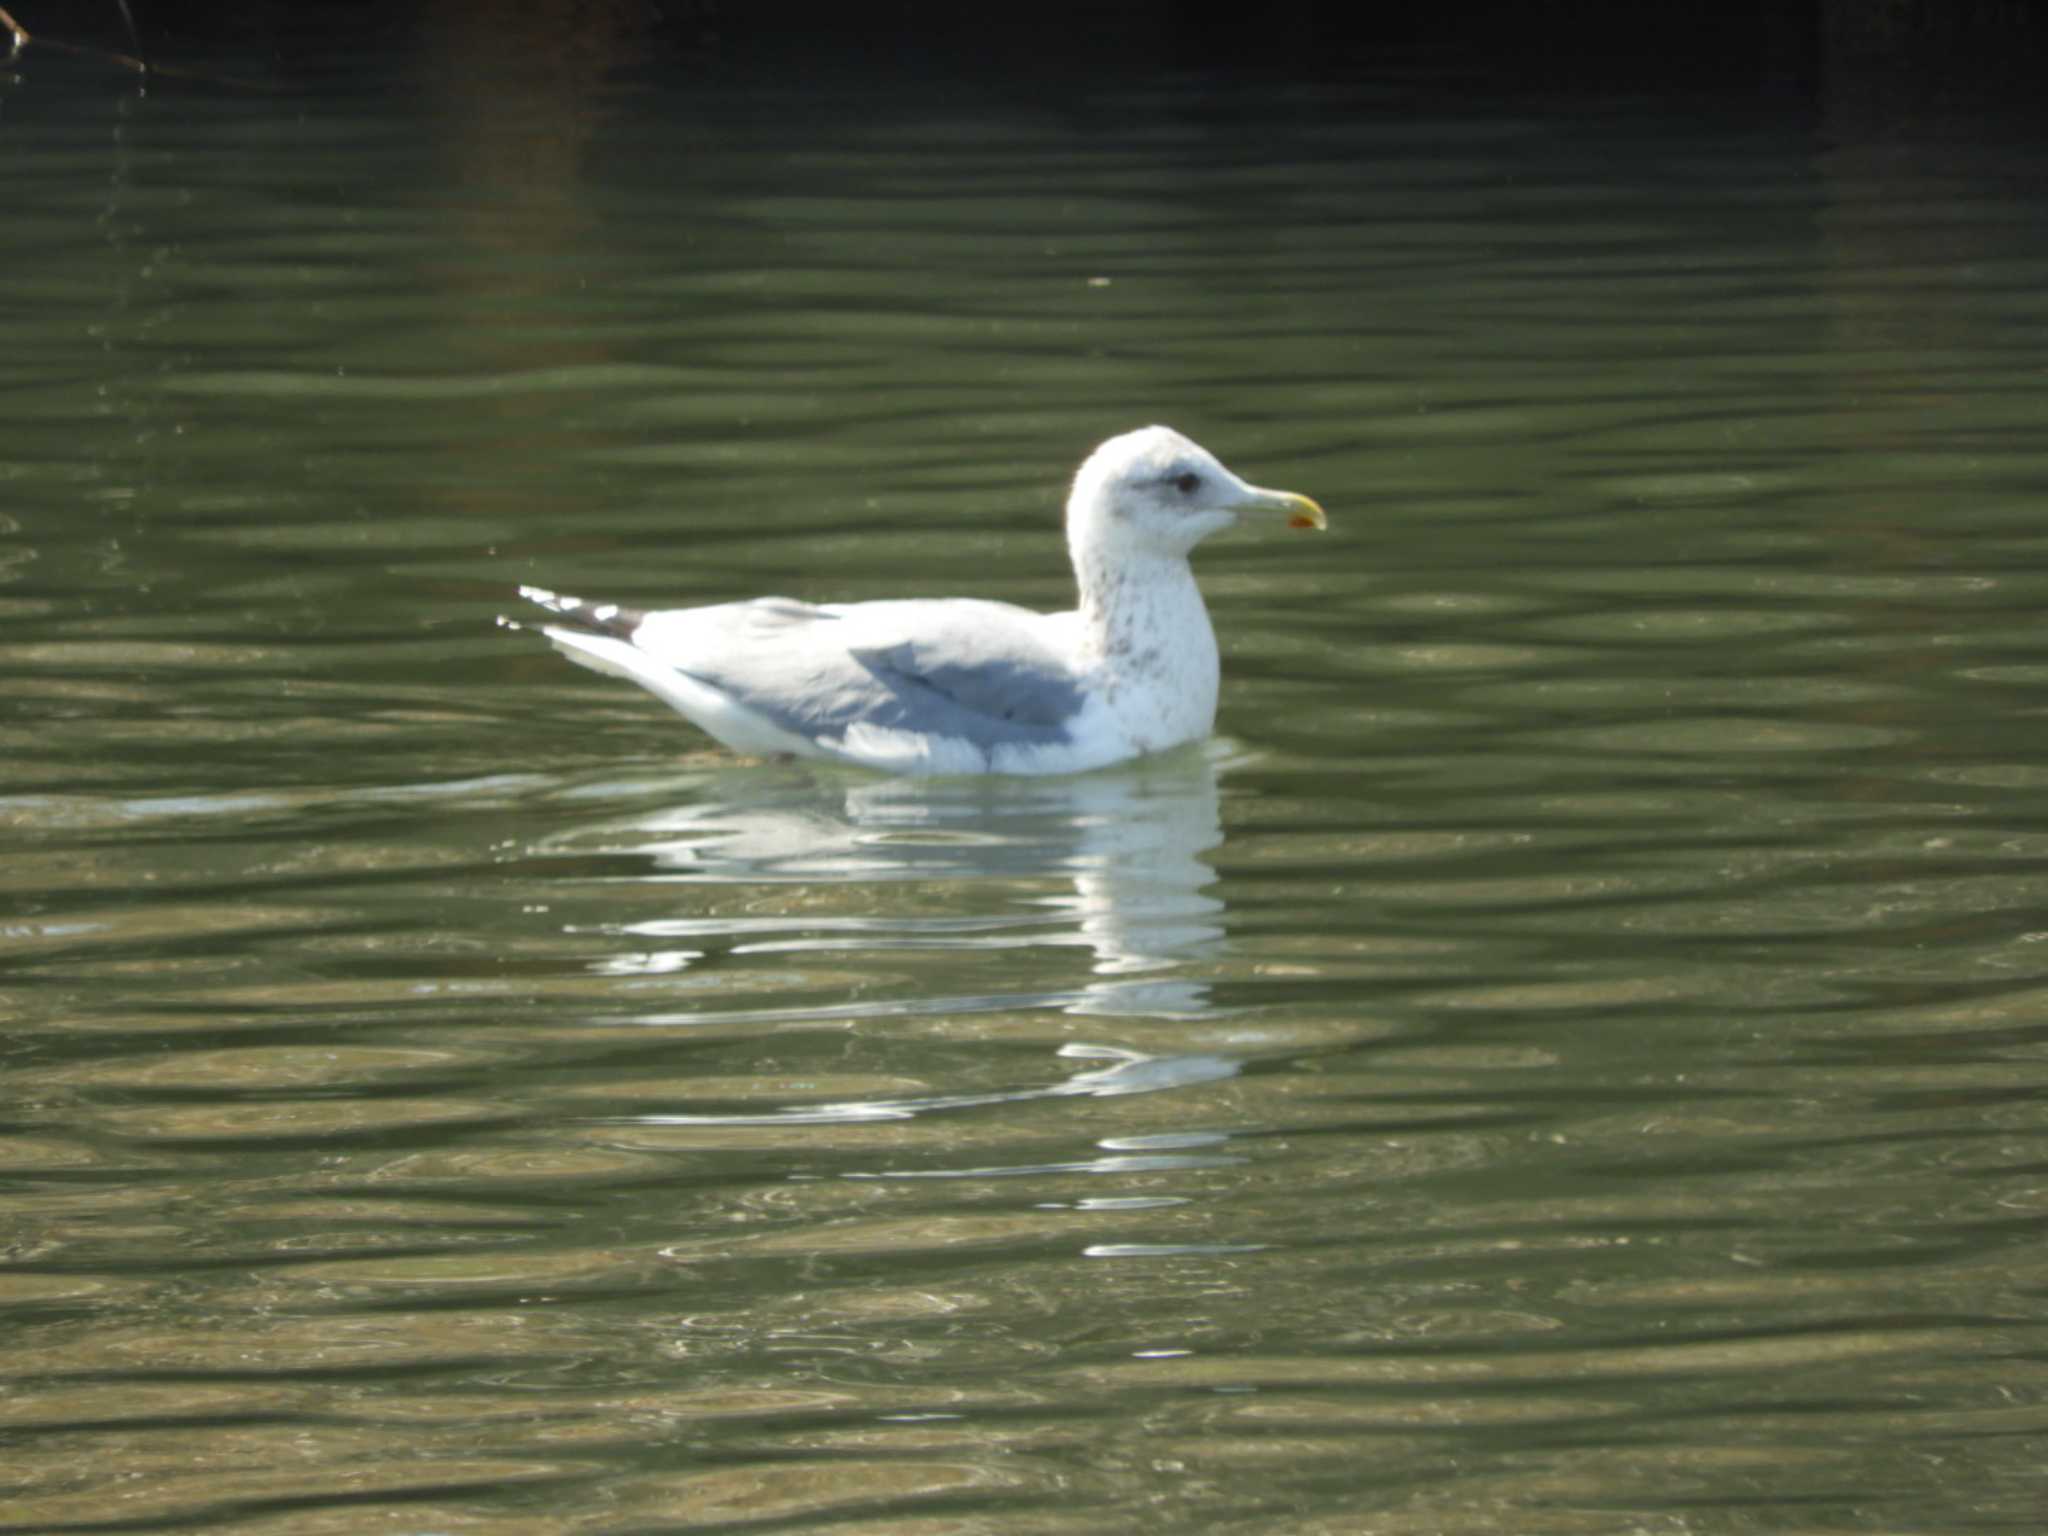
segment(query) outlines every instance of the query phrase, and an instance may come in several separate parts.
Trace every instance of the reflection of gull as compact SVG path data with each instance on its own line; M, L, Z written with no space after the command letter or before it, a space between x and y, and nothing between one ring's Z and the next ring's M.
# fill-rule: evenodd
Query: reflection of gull
M1072 778L852 779L828 769L730 770L700 782L704 799L551 840L550 851L634 853L653 862L656 880L692 884L799 883L812 887L944 880L966 891L994 890L1005 900L982 911L926 915L832 915L811 904L788 915L656 918L619 926L617 932L645 940L734 939L733 953L1085 944L1098 979L1064 1002L1071 1012L1174 1015L1204 1012L1207 991L1200 983L1163 976L1129 980L1133 973L1163 971L1220 936L1221 902L1203 892L1215 876L1201 855L1220 842L1216 749L1211 746ZM1073 926L1048 924L1048 912L1071 918ZM1068 888L1044 893L1049 880Z
M1204 1054L1151 1057L1105 1047L1068 1045L1057 1053L1067 1058L1110 1059L1114 1065L1089 1070L1045 1087L966 1094L941 1094L888 1099L805 1105L752 1114L657 1114L632 1117L635 1124L676 1125L750 1125L840 1123L907 1119L930 1112L1071 1096L1107 1097L1160 1091L1235 1077L1240 1065L1230 1058Z

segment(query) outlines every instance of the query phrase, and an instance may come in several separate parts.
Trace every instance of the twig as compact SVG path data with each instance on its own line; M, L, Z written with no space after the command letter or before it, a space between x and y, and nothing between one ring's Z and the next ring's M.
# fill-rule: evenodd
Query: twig
M4 9L0 9L0 25L4 25L9 35L9 48L6 58L3 62L11 64L19 57L30 41L30 35Z
M127 0L116 0L117 6L121 13L137 57L143 58L145 53L139 31Z
M275 88L261 81L169 66L153 66L141 53L141 41L126 0L117 0L138 52L133 55L91 46L31 36L5 9L0 9L0 28L5 32L6 52L0 64L14 64L32 41L42 48L106 60L143 76L185 79L257 91L267 91Z
M0 25L4 25L10 37L10 47L5 63L13 63L18 59L31 41L37 41L41 47L108 59L143 74L150 73L150 66L141 58L88 46L47 39L34 39L5 9L0 9Z
M115 0L136 53L132 56L112 52L104 55L146 74L149 70L139 32L127 0ZM0 62L11 63L17 60L32 40L29 32L5 10L0 8L0 26L4 26L9 38L9 48L6 58ZM104 51L62 43L46 42L46 46L84 53L100 53Z

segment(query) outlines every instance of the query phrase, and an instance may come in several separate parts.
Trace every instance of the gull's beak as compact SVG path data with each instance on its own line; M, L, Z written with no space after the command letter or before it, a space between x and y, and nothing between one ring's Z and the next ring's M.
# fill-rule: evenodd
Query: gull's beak
M1310 498L1296 493L1251 487L1250 494L1237 504L1235 510L1279 513L1287 516L1289 528L1327 530L1327 516L1319 504Z

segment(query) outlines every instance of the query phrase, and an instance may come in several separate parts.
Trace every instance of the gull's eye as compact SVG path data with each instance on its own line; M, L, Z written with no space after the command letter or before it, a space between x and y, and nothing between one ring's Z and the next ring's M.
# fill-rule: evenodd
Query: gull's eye
M1192 472L1184 472L1173 479L1173 484L1178 491L1184 495L1192 495L1199 487L1201 483L1199 476Z

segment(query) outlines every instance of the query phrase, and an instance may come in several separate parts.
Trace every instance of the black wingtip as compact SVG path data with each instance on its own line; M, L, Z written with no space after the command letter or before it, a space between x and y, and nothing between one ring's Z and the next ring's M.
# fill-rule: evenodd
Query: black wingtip
M518 588L520 596L577 626L598 633L630 640L647 616L645 611L610 603L594 602L528 585L523 585Z

